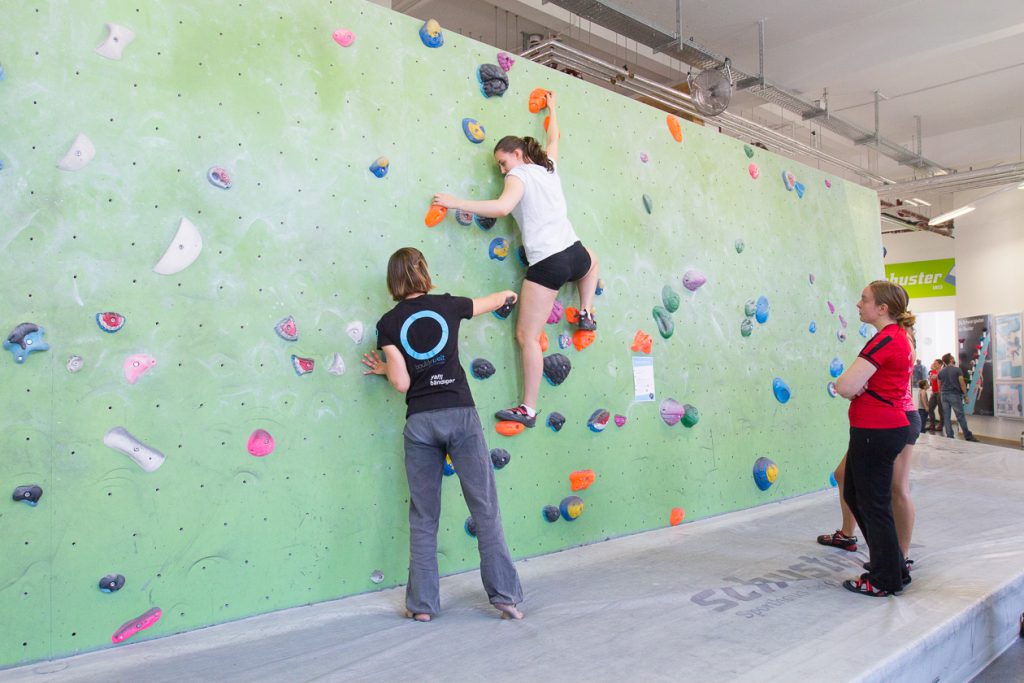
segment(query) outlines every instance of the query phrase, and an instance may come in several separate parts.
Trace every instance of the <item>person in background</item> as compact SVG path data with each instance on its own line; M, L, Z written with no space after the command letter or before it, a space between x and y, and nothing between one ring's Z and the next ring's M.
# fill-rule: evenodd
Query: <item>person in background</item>
M916 394L917 397L915 403L923 426L926 422L928 418L929 391L928 393L929 383L926 379L922 379L917 383Z
M912 374L912 383L915 388L921 380L927 379L927 371L924 367L919 358L916 359Z
M951 411L955 414L959 425L963 432L965 440L973 442L977 441L970 430L965 416L964 405L967 400L967 386L961 369L956 366L954 357L948 353L942 357L943 368L939 371L938 376L940 387L940 399L942 407L942 417L945 427L945 434L947 438L955 438L951 420Z
M941 432L943 425L941 415L940 392L938 377L938 373L942 366L942 360L936 359L932 362L928 377L931 391L928 404L928 410L930 418L927 431L934 433Z

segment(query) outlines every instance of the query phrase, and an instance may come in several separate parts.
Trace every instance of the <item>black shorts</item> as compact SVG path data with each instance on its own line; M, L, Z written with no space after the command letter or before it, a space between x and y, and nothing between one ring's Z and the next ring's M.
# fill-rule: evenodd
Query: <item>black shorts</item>
M909 430L907 436L907 445L914 445L918 439L921 432L922 426L921 417L917 410L906 411L906 415L909 423Z
M589 254L580 241L576 241L573 245L562 251L545 258L539 262L528 267L525 279L552 290L559 290L566 282L574 282L585 276L590 270L592 262Z

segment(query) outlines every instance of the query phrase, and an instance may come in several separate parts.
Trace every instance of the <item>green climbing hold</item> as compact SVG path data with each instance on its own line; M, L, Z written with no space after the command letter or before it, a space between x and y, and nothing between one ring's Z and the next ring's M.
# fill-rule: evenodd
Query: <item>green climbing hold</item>
M664 339L670 338L674 332L674 323L668 310L661 306L654 306L652 313L658 327L659 332Z
M753 317L756 312L756 303L752 298L745 303L744 312L745 316L749 318Z
M699 412L697 408L689 404L684 404L685 411L680 422L685 427L690 428L697 424L699 420Z
M668 312L673 313L678 310L680 303L680 296L674 291L670 285L664 285L662 292L662 298L664 307Z
M748 145L744 145L744 152L748 158L753 158L754 154L754 152L752 148Z
M742 337L748 337L751 335L753 328L753 323L749 318L745 318L741 323L740 330Z

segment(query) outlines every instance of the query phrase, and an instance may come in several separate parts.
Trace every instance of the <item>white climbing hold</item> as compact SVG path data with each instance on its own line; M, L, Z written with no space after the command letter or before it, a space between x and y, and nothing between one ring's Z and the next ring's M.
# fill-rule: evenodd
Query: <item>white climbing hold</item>
M122 427L115 427L108 431L102 440L105 445L126 455L147 472L152 472L158 469L163 464L165 457L162 453L140 441Z
M172 275L185 269L197 259L202 249L202 237L195 225L183 216L175 236L160 260L153 269L156 273L164 275Z
M57 167L62 170L69 171L76 171L82 169L91 162L95 155L95 148L93 144L87 136L80 133L75 139L71 147L58 163Z
M121 25L113 23L107 23L105 26L108 32L106 39L95 50L96 53L111 60L120 60L125 47L134 40L135 35L131 30Z
M346 334L351 338L354 343L359 344L363 342L364 334L364 327L362 321L355 321L346 326Z
M335 351L332 362L328 369L329 373L336 376L340 376L345 373L346 369L343 359L340 353L336 352Z

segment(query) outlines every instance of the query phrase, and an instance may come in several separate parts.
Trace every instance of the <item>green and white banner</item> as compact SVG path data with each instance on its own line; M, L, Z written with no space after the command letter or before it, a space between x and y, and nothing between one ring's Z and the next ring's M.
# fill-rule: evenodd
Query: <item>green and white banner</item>
M956 292L955 271L955 258L889 264L885 265L886 280L900 284L905 288L911 298L955 296Z

